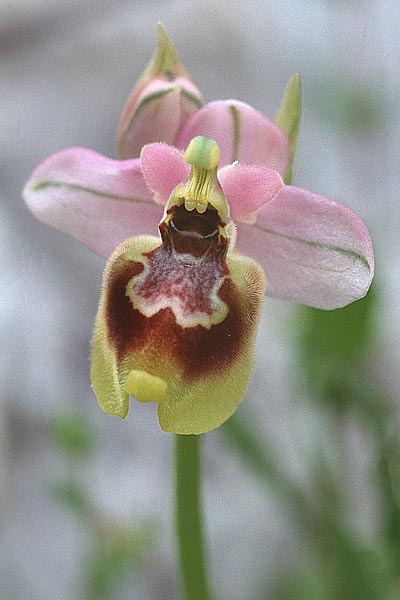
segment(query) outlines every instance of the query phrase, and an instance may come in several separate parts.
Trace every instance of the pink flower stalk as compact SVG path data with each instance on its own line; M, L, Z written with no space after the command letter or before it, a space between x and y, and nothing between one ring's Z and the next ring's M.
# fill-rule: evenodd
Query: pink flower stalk
M159 46L152 63L135 88L123 114L119 135L120 154L128 160L113 160L85 148L70 148L50 157L35 170L23 191L26 202L37 218L77 238L97 254L107 257L114 251L107 266L93 343L92 382L101 407L124 418L128 411L129 393L141 401L157 400L162 429L179 433L201 433L218 426L232 414L244 393L251 370L251 357L265 283L260 264L266 275L266 295L293 300L324 309L339 308L365 295L373 276L373 252L369 233L360 219L351 210L321 196L296 187L284 185L281 177L290 169L294 147L290 122L285 132L248 105L233 100L212 102L200 108L201 96L184 69L163 29L159 29ZM160 227L161 237L151 237ZM279 115L286 112L285 99Z

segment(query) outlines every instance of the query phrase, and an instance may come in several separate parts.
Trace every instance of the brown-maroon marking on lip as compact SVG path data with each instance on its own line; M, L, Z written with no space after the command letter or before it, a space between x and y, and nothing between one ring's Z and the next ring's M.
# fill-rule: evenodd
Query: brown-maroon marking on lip
M219 254L226 252L226 248L227 240L223 244L219 238L219 227L223 228L223 225L216 210L211 206L202 214L197 213L197 211L188 212L183 205L171 207L167 212L168 217L161 222L159 227L164 247L171 250L172 248L177 252L183 254L191 254L196 257L200 257L211 250Z
M230 278L224 280L219 296L229 306L229 312L224 321L207 329L199 325L192 328L184 328L177 324L174 314L170 308L162 309L152 317L146 317L139 310L134 309L129 298L126 294L126 286L133 275L133 267L142 263L128 263L126 269L113 279L108 292L106 307L107 330L109 338L115 349L119 360L126 358L128 354L139 351L146 355L146 349L153 357L159 353L161 364L167 360L178 365L182 369L184 378L190 379L203 375L224 371L233 363L243 346L245 331L243 313L238 292ZM154 374L157 374L157 364L154 364Z
M106 285L105 311L106 329L109 340L119 354L118 350L121 346L121 341L124 337L125 323L129 321L132 309L129 299L126 296L126 287L129 281L135 276L140 274L144 269L144 263L133 261L125 262L121 268L117 263L113 268Z
M176 257L174 253L165 250L163 245L146 255L148 262L148 270L145 278L134 286L136 295L149 305L155 305L161 299L169 300L174 298L179 301L183 315L190 319L190 315L197 313L211 315L217 310L213 298L215 294L215 287L221 285L228 272L225 261L222 257L217 257L213 254L209 254L201 260L197 260L192 264Z
M226 372L243 349L248 337L248 329L252 329L251 319L252 307L244 309L239 292L229 275L226 259L228 240L218 230L217 213L213 209L204 217L191 213L199 222L194 222L183 213L184 208L178 208L173 224L163 221L160 226L163 244L143 255L146 262L146 276L135 283L134 276L143 273L144 265L140 262L131 261L114 269L106 286L106 301L105 306L108 337L116 352L119 362L134 353L150 372L159 376L166 364L176 365L186 380L209 374ZM228 307L228 313L223 321L213 325L208 329L204 326L184 327L177 323L175 314L170 307L162 308L149 318L133 306L127 292L127 286L133 286L136 293L150 301L159 295L163 298L178 298L189 315L196 310L210 315L215 309L210 300L210 294L219 282L223 282L217 294ZM185 250L194 257L195 262L185 264Z

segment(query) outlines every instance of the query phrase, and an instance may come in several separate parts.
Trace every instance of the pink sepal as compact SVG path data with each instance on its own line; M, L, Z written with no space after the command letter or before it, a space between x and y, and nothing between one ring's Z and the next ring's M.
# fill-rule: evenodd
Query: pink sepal
M275 199L261 208L257 214L257 219L254 225L238 223L237 248L256 259L265 269L267 277L267 295L296 301L319 308L330 309L341 307L365 295L370 285L374 270L373 249L368 231L358 216L349 209L320 196L299 188L286 186L279 193Z
M151 194L146 185L140 167L140 160L115 161L86 148L71 148L53 155L43 162L33 173L24 190L24 197L28 206L37 218L50 225L73 236L101 256L109 256L115 247L124 240L135 235L157 232L157 227L163 213L160 207L154 204Z

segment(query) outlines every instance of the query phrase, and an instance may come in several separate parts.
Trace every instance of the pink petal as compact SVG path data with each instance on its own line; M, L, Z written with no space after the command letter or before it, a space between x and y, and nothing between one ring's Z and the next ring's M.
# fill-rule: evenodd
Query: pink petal
M88 149L82 148L72 148L60 152L48 158L34 171L24 190L24 197L28 206L37 218L59 230L66 232L85 244L93 251L102 256L108 256L119 243L132 236L145 233L157 234L157 227L162 215L162 210L152 202L151 195L145 183L141 172L139 159L124 161L112 160Z
M183 153L174 147L159 143L146 145L142 150L140 159L143 175L149 189L153 192L155 201L160 204L165 205L169 198L171 191L179 184L186 180L190 171L190 167L184 160Z
M179 130L190 114L197 110L202 103L201 95L196 87L190 80L179 76L172 82L165 77L158 77L149 83L142 91L133 104L129 100L121 121L118 136L119 153L121 158L138 157L143 146L148 143L155 142L162 142L173 144Z
M283 183L279 174L275 171L264 167L243 165L237 163L223 167L218 173L218 178L230 207L231 216L234 220L241 221L251 221L255 219L253 213L265 204L273 199L282 187Z
M192 138L199 135L203 135L215 140L219 144L221 151L221 167L237 160L242 163L269 167L283 175L289 160L290 149L288 137L274 124L260 113L247 104L233 100L211 102L191 115L183 126L175 143L178 148L185 149Z
M374 264L372 244L368 231L360 219L349 209L320 196L299 188L285 186L274 200L261 208L257 214L257 221L255 225L238 224L238 248L260 262L265 269L267 277L267 294L274 297L294 300L317 308L330 309L341 307L362 297L367 293L373 276Z

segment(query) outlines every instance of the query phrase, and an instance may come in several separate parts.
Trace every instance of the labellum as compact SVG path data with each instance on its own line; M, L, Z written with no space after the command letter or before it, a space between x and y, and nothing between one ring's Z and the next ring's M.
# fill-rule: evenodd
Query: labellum
M256 328L265 290L264 273L258 263L234 251L235 228L229 216L229 208L217 178L219 151L217 144L201 135L190 142L184 158L192 166L188 179L173 190L159 227L161 238L142 236L129 239L116 249L106 267L102 296L93 339L92 372L93 386L102 409L122 417L127 416L130 393L139 401L155 401L159 403L158 416L163 430L184 434L199 434L218 426L231 415L244 394L250 373Z

